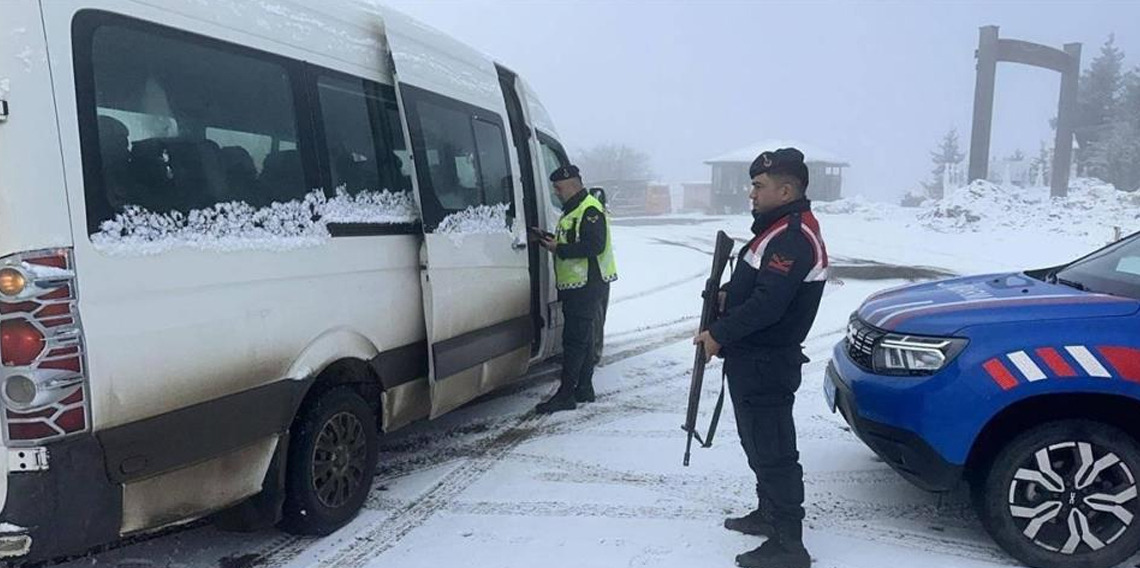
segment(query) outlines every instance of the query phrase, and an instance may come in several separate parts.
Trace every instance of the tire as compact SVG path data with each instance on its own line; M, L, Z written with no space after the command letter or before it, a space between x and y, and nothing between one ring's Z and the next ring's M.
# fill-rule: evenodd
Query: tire
M378 439L376 415L365 401L350 387L338 387L323 393L303 406L292 426L286 477L286 495L282 513L281 528L291 533L305 535L327 535L342 527L356 516L370 491L377 457Z
M1117 565L1133 554L1140 545L1140 499L1137 495L1137 477L1140 473L1140 451L1135 440L1123 431L1102 423L1080 420L1066 420L1044 424L1022 433L1000 450L980 485L975 486L975 507L986 529L1002 548L1023 564L1037 568L1107 568Z

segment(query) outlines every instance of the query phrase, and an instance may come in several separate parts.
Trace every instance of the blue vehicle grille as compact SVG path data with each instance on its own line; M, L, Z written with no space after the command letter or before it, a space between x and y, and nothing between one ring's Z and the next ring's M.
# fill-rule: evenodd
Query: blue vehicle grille
M852 360L860 367L868 371L873 370L873 352L875 345L886 333L865 323L854 314L850 317L846 339L847 351Z

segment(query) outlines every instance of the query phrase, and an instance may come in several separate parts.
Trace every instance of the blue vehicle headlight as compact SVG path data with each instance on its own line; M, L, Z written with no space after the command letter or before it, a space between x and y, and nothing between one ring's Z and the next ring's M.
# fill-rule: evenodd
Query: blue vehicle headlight
M935 373L944 367L960 353L968 343L967 339L915 336L896 334L887 334L876 343L873 354L874 370L878 373L896 375L927 375Z

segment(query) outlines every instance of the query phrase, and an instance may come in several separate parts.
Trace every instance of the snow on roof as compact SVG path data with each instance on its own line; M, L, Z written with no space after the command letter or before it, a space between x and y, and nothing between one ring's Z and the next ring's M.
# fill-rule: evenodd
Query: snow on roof
M833 153L820 148L792 141L780 140L766 140L741 148L737 149L719 156L705 160L705 164L722 163L750 163L762 152L775 150L780 148L795 147L804 153L806 163L821 162L838 165L849 166L847 162Z

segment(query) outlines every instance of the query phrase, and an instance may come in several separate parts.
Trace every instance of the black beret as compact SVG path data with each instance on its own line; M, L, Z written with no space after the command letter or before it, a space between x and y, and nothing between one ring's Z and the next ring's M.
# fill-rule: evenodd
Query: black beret
M580 178L580 175L578 167L574 165L567 165L558 168L548 176L551 182L555 182L567 180L573 178Z
M808 169L804 162L804 154L796 148L783 148L773 151L766 151L760 154L752 163L749 169L750 178L766 173L770 175L787 175L797 178L802 182L803 188L807 188L809 181Z

